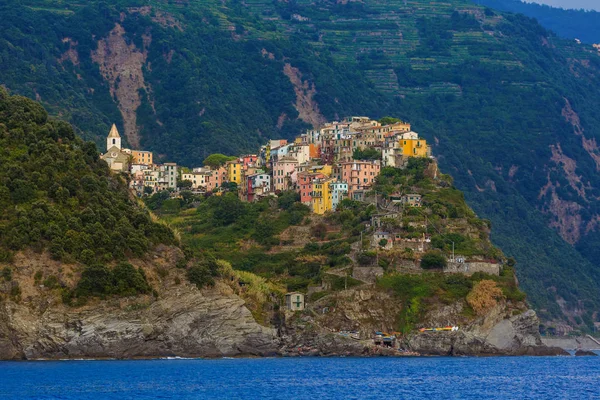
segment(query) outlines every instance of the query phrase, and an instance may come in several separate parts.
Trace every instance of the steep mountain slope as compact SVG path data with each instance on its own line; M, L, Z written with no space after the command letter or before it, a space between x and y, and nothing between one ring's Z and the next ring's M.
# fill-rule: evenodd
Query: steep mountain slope
M475 3L487 6L497 10L523 14L529 17L537 19L540 24L546 28L553 31L561 37L573 39L576 38L587 44L600 43L600 12L570 9L555 8L550 6L517 0L474 0Z
M573 322L593 323L598 307L600 273L596 253L600 239L599 126L598 120L600 57L593 48L557 39L532 20L522 16L506 15L460 0L437 3L421 0L377 0L338 2L324 0L167 2L122 0L110 6L103 2L31 1L28 7L14 0L0 5L0 81L12 90L39 99L55 113L75 123L89 138L104 136L112 120L122 125L131 145L138 144L176 162L196 165L211 151L234 153L253 149L267 137L288 136L319 121L357 114L375 117L389 115L405 118L436 147L442 168L451 173L477 213L491 219L495 228L493 240L519 261L518 275L530 299L545 319L568 315Z

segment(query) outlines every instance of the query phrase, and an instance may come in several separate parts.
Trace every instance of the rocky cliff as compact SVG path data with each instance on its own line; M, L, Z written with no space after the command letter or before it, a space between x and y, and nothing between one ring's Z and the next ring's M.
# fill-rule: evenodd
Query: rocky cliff
M59 281L78 272L71 266L58 264L31 254L19 255L13 264L13 280L20 282L21 294L16 298L4 295L0 305L0 359L131 358L180 356L187 357L334 355L400 355L395 351L373 346L371 336L374 330L393 331L396 317L401 307L388 293L376 289L362 288L348 290L324 297L302 313L289 313L279 328L262 326L257 323L241 298L234 294L225 282L218 280L213 288L200 290L184 281L182 270L172 268L166 276L163 270L177 258L177 250L171 249L134 262L144 269L155 290L155 294L125 298L97 299L81 307L64 306L55 291L35 283L31 276L41 264L58 275ZM537 355L564 354L561 350L544 346L539 338L537 314L521 305L521 313L505 304L500 304L484 316L461 324L459 332L413 333L403 338L399 347L425 355ZM450 321L468 321L462 316L462 304L458 303L429 311L422 325L443 326ZM359 331L360 340L352 339L338 332Z
M77 272L75 266L56 264L45 258L31 254L19 255L13 264L13 280L20 283L21 293L18 299L5 296L0 301L0 359L119 358L158 357L178 356L187 357L259 356L276 354L279 342L275 329L258 325L243 300L229 291L227 286L218 281L212 289L199 290L186 282L181 269L171 268L177 255L176 248L168 251L158 252L143 260L135 260L134 265L142 267L155 290L155 294L127 298L95 299L81 308L63 305L56 291L34 284L32 277L39 265L45 265L46 274L52 270L60 281Z
M404 345L413 350L425 355L569 355L564 350L554 347L548 347L543 344L539 332L539 320L535 312L530 309L522 310L511 315L506 304L499 304L488 313L463 326L456 332L421 332L415 333L405 338ZM444 322L454 317L453 313L462 311L462 304L458 303L452 306L446 307L428 316L428 322L435 326L445 326Z
M229 283L218 279L213 287L200 290L186 281L183 269L174 267L182 256L181 251L173 247L161 246L143 258L130 261L137 267L143 268L154 294L89 300L84 306L69 306L62 303L60 285L72 285L79 277L81 266L54 261L44 253L19 252L10 264L12 274L11 281L0 284L0 359L127 358L162 357L178 356L187 357L334 355L399 355L403 353L372 345L373 331L394 331L403 306L394 295L385 290L368 285L333 293L311 303L305 312L280 314L274 311L271 327L258 324L242 298L237 295ZM543 346L538 331L539 321L534 311L528 309L524 303L500 302L482 317L473 317L464 312L464 300L448 305L432 305L418 326L444 326L450 323L459 325L459 331L423 333L417 331L401 338L400 348L426 355L539 355L564 354L563 350ZM357 331L359 339L351 339L344 331ZM10 290L18 283L19 291Z
M425 327L440 327L453 323L459 325L459 330L455 332L422 332L416 331L400 338L400 348L406 351L418 353L422 355L466 355L474 356L489 355L569 355L563 350L556 347L548 347L543 344L539 332L539 320L534 310L529 310L524 303L514 304L500 303L483 316L476 318L465 316L463 301L455 304L435 307L427 313L419 325ZM373 346L371 339L374 331L393 332L398 314L402 307L392 296L380 290L368 288L361 288L348 290L323 298L312 305L304 315L289 316L284 337L284 354L357 354L368 355L383 354L392 355L403 354ZM358 332L360 339L348 339L343 335L350 331Z

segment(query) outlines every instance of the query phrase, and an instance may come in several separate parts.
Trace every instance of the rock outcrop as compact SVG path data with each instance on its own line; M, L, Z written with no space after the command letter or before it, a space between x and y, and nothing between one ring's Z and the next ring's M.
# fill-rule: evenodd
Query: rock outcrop
M61 282L69 281L70 286L79 272L77 265L63 264L53 261L45 254L19 253L11 265L14 282L19 282L21 294L16 298L0 293L0 359L119 358L167 357L171 356L190 357L261 356L275 354L280 346L276 330L258 324L246 306L244 300L232 293L229 287L218 280L213 288L200 290L187 282L182 269L175 268L175 264L182 255L180 249L162 246L145 258L131 261L133 265L143 269L155 293L124 298L91 299L82 307L73 307L62 304L58 289L48 288L31 278L43 268L46 274L52 274Z
M591 351L587 350L578 350L575 352L575 356L597 356L599 355Z
M273 355L277 350L278 341L275 330L257 324L241 298L234 295L222 295L216 290L199 291L190 285L183 285L168 292L147 306L141 303L125 304L111 301L106 304L96 304L80 309L71 309L65 306L55 307L37 316L29 307L6 301L0 305L0 359L116 358L164 357L171 356L191 357L256 356Z
M565 350L555 347L548 347L543 344L538 330L539 320L534 310L528 310L515 316L506 316L506 304L499 304L483 317L477 319L453 332L448 331L434 332L420 332L412 334L405 339L404 344L407 348L425 355L569 355ZM439 321L436 326L443 326L446 324Z
M228 283L218 280L213 288L200 290L186 281L183 270L174 267L182 255L180 249L163 246L141 260L132 260L132 265L143 269L154 290L153 294L123 298L91 299L84 306L73 307L63 304L60 298L60 289L46 287L34 278L43 267L44 275L53 274L57 281L73 285L80 271L77 265L61 264L42 254L19 253L12 263L12 281L0 288L0 359L128 358L171 357L267 356L406 355L400 351L373 345L372 336L374 331L394 331L402 304L388 292L366 285L328 295L313 303L304 313L273 313L274 327L268 327L258 324L242 298L236 295ZM460 330L453 332L416 332L400 339L401 349L426 355L545 355L568 354L561 349L543 346L538 331L539 322L535 312L520 303L516 305L500 302L482 317L465 317L464 302L451 304L431 307L422 322L422 326L444 326L450 322L460 325ZM5 294L19 281L19 296Z

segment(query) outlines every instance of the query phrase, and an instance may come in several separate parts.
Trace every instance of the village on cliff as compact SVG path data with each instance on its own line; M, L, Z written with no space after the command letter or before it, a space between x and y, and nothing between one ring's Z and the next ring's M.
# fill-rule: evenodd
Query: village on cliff
M114 124L107 138L107 151L102 157L113 171L128 174L131 189L141 196L165 190L171 191L174 195L183 188L198 194L210 193L219 196L225 189L236 188L241 200L251 202L286 191L293 190L300 194L300 202L309 206L314 213L321 215L335 210L342 200L347 198L363 202L382 167L405 167L410 157L432 157L427 141L411 130L410 124L392 119L389 124L384 124L366 117L352 117L340 122L328 123L317 129L310 130L290 142L284 139L271 140L260 148L258 154L247 154L228 161L220 166L202 166L188 170L173 163L154 164L152 152L126 149L121 146L121 138ZM416 194L399 194L394 200L414 206L420 206L420 196Z
M102 157L114 171L126 174L131 188L139 197L168 190L174 198L185 190L193 193L219 196L226 192L235 192L242 201L253 202L266 197L274 197L285 191L295 191L303 204L307 205L314 214L321 215L335 211L344 199L376 204L378 211L372 218L368 235L370 247L383 250L395 248L410 249L417 257L431 249L431 235L435 227L419 222L417 229L426 231L418 237L385 228L385 220L399 218L399 209L408 207L419 209L422 205L422 195L418 193L392 193L385 201L374 193L373 186L383 167L406 168L411 158L433 158L427 141L411 130L411 124L390 117L378 121L365 117L350 117L344 120L327 123L317 129L308 130L290 142L284 139L270 140L260 148L258 154L249 154L224 160L217 165L197 167L190 169L179 167L174 163L154 164L152 152L124 149L121 145L121 139L114 124L107 138L107 151ZM478 271L498 275L501 265L495 260L488 260L480 257L468 259L451 251L444 271L471 274ZM438 174L435 166L433 173Z

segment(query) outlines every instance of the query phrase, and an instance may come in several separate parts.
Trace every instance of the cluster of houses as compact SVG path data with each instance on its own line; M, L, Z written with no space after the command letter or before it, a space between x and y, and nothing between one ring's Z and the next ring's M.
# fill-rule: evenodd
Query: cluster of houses
M339 203L346 198L363 201L383 166L403 168L410 157L430 157L431 153L426 141L410 130L410 124L399 122L385 125L365 117L352 117L340 122L331 122L317 129L310 130L291 141L283 140L271 140L260 148L258 155L245 156L227 163L224 167L234 182L239 183L238 192L241 199L250 202L279 192L292 190L299 193L301 202L311 207L312 211L317 214L323 214L329 211L335 211ZM368 149L381 156L374 159L354 159L355 152Z
M139 150L133 150L122 147L121 138L116 126L113 124L107 138L107 152L101 156L113 171L130 174L130 188L134 190L140 195L153 193L164 190L177 190L179 177L179 170L176 163L153 164L153 153L149 151Z
M176 191L178 187L183 186L197 193L220 193L225 183L236 183L241 200L251 202L285 191L293 190L299 193L301 202L309 206L314 213L321 214L335 210L340 202L346 198L363 201L382 168L387 166L401 168L405 165L410 157L431 157L430 149L425 140L411 130L410 124L400 121L384 125L367 117L351 117L339 122L331 122L317 129L310 130L291 141L279 139L270 141L261 147L258 154L245 155L232 160L217 168L205 166L185 171L174 163L154 164L151 152L122 148L120 135L113 124L107 139L107 151L102 157L114 171L130 173L130 186L139 194L148 194L163 190ZM361 151L368 150L377 156L370 159L354 159L356 150Z

